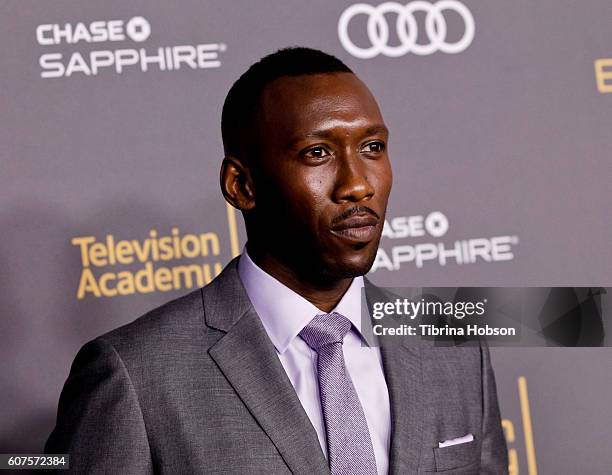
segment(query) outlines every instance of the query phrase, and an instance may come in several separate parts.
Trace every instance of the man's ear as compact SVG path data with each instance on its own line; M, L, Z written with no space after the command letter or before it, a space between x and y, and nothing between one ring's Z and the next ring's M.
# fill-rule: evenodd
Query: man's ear
M222 192L227 202L236 208L242 211L252 210L255 206L255 192L251 174L249 168L243 164L243 162L232 156L226 156L223 160L220 175L220 183Z

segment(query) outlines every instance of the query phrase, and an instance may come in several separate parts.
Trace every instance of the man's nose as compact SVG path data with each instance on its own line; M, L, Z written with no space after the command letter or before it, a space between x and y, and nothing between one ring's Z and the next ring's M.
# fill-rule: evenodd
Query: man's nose
M368 200L373 196L375 191L373 187L370 183L366 174L367 168L364 162L364 158L360 155L358 151L348 151L336 157L338 166L336 170L336 176L333 199L337 202L347 201L354 202L358 202Z

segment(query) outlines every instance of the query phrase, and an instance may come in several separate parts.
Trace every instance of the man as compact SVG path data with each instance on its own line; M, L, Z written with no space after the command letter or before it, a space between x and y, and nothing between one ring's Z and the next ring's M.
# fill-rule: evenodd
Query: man
M507 462L492 370L486 348L435 348L425 345L379 348L361 334L360 295L364 275L372 266L380 238L392 177L387 152L388 133L376 102L367 87L339 60L316 50L293 48L274 53L255 64L233 85L223 107L222 130L225 151L220 186L227 201L243 212L248 238L246 250L207 286L159 308L132 323L100 337L84 346L77 356L60 399L57 425L46 446L47 453L71 453L71 468L78 473L130 473L403 474L442 471L446 473L506 473Z

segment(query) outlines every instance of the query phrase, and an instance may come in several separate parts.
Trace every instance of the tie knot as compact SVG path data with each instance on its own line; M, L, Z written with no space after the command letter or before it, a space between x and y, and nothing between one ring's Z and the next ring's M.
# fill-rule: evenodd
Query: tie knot
M327 314L319 314L305 326L299 334L306 343L315 351L324 346L336 343L342 343L344 337L351 328L351 321L339 313L334 312Z

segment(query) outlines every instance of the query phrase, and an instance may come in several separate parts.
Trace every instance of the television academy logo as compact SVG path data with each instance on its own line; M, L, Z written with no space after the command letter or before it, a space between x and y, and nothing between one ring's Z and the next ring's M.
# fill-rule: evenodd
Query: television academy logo
M120 74L127 70L134 69L146 72L151 70L166 71L174 71L184 69L204 69L221 67L219 54L227 50L226 45L221 43L208 43L195 45L185 44L170 46L160 46L153 50L142 48L131 47L116 49L100 49L86 52L74 51L69 54L54 52L42 54L39 59L42 78L52 78L69 77L76 74L84 76L95 76L104 70ZM141 16L135 16L127 21L119 20L93 21L87 24L83 22L59 24L41 24L36 27L36 40L42 47L70 45L122 42L131 40L135 43L142 43L148 40L151 35L151 25L147 19Z
M475 24L473 16L468 8L458 0L441 0L433 4L423 0L415 0L404 5L394 2L386 2L376 6L363 3L355 4L349 7L341 14L338 24L338 36L345 50L355 57L363 59L369 59L381 54L388 57L399 57L409 53L421 56L430 55L438 51L448 54L456 54L465 51L472 43L475 32ZM349 34L349 25L357 15L365 15L367 19L367 35L371 46L363 48L354 43ZM447 25L444 11L454 11L462 18L463 26L463 35L457 42L447 42ZM389 27L385 14L394 13L398 16L395 24L397 35L400 41L398 45L389 45ZM417 12L425 12L424 31L428 42L421 44L417 42L419 35L419 27L415 16Z

